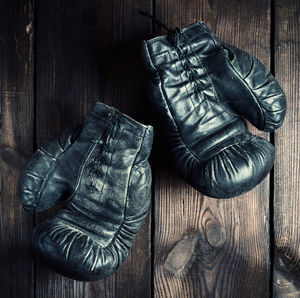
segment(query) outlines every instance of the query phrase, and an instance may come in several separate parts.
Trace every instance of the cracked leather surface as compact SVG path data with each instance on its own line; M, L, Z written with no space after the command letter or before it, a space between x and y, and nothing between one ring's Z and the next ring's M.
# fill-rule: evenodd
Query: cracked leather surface
M184 180L205 195L216 198L229 198L238 196L250 190L262 181L272 168L274 161L274 149L271 143L260 137L252 135L248 130L243 117L247 119L260 130L267 131L272 131L278 128L284 120L286 109L286 101L284 93L278 83L265 66L249 54L232 46L222 44L202 22L198 22L181 30L177 29L167 36L160 36L143 42L142 49L142 55L145 63L152 76L152 80L150 84L150 101L153 108L156 121L156 128L168 148L170 155L171 162Z
M83 126L68 129L58 134L37 150L24 171L20 180L20 198L25 209L29 211L41 211L51 207L59 200L65 200L64 206L53 216L35 227L32 236L33 247L35 251L53 270L73 279L88 281L101 279L115 272L127 256L135 236L140 229L149 208L151 188L151 171L148 160L152 145L153 133L152 127L143 125L113 108L101 103L97 102L85 121Z

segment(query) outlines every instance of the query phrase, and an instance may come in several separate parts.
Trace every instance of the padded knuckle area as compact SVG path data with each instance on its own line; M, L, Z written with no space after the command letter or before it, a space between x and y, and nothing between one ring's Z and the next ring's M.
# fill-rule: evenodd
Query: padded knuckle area
M274 160L274 149L271 143L259 137L254 137L249 140L229 147L225 149L211 159L206 161L204 165L199 167L197 179L196 183L205 195L218 198L228 198L240 195L250 190L263 180L272 168Z
M48 222L36 227L33 233L33 242L34 248L38 255L46 262L49 267L61 272L68 277L80 280L94 280L100 277L103 278L115 270L114 266L117 266L116 255L113 254L113 251L102 249L100 245L89 235L83 231L79 230L78 228L72 227L62 223L55 223Z
M33 232L33 243L34 249L39 256L46 262L49 267L54 269L73 279L89 281L102 279L115 272L127 256L134 239L142 224L146 213L131 217L126 217L121 225L109 243L105 245L98 240L99 236L88 230L89 224L85 224L85 228L81 226L76 226L67 222L59 220L55 217L37 226Z

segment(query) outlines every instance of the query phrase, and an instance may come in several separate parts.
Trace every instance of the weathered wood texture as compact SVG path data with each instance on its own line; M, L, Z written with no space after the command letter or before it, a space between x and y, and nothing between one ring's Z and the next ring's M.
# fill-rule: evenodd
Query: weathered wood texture
M191 187L181 181L176 174L157 165L156 172L155 189L154 276L154 297L267 297L269 293L269 275L270 271L269 256L269 178L265 179L261 184L249 193L241 197L228 200L216 200L204 197ZM249 52L260 59L265 65L269 67L270 55L270 1L239 1L235 0L227 1L183 1L179 0L165 1L156 0L154 10L157 18L161 19L170 27L184 27L196 21L202 20L223 41L241 48ZM195 251L194 261L192 267L186 270L185 276L178 277L170 274L169 265L167 261L168 255L173 246L182 236L190 231L196 231L199 236L199 244ZM156 27L156 33L165 34L161 28ZM257 135L259 131L252 129ZM259 133L267 138L266 134ZM188 244L187 250L191 249ZM182 257L179 253L178 258Z
M299 203L299 104L299 39L299 0L226 0L78 0L74 1L28 0L3 0L0 4L0 234L1 259L0 297L70 298L75 297L202 297L268 297L270 290L269 276L273 272L273 297L300 297ZM201 19L223 41L248 51L269 67L273 49L275 75L282 84L288 100L288 113L283 127L274 134L276 157L273 180L266 179L256 188L242 197L228 200L216 200L205 197L180 180L165 162L159 144L155 145L153 157L154 189L153 208L135 242L130 254L118 272L102 281L89 283L73 281L54 273L38 261L34 262L30 250L30 235L34 222L34 216L23 211L17 196L17 183L22 169L35 148L61 129L82 122L96 99L118 108L141 122L148 123L150 119L146 102L146 76L140 60L139 42L152 36L152 21L138 14L140 9L151 12L153 7L155 16L171 27L183 27ZM274 243L269 243L269 203L274 211ZM36 216L36 222L41 222L56 211L52 210ZM271 3L274 9L273 17L275 34L271 34ZM154 26L156 35L166 34L160 27ZM268 138L269 136L251 128L252 132ZM270 260L269 245L274 253L274 259ZM274 204L268 200L274 192Z
M24 212L17 198L17 182L22 169L26 163L26 159L32 155L33 149L33 113L34 109L33 82L33 33L32 29L33 9L31 0L22 1L1 1L0 6L1 17L0 22L0 138L0 256L1 267L0 297L32 297L34 291L33 286L33 260L30 253L30 233L33 226L33 215Z
M36 81L37 91L36 95L37 109L37 144L39 145L60 129L81 122L90 109L93 101L99 100L112 105L124 112L139 120L145 121L143 78L141 74L141 64L139 60L139 44L142 38L150 35L152 26L151 21L139 15L138 9L151 10L151 1L49 1L38 1L36 13L37 22L36 43ZM37 297L150 297L151 291L150 216L136 239L133 249L120 270L115 274L102 281L90 283L77 282L58 275L38 263L36 275ZM38 217L38 221L44 220L50 213L48 212Z
M276 156L276 162L274 168L274 221L275 241L274 246L275 247L273 289L274 297L300 297L300 220L299 216L300 210L300 186L299 182L300 164L300 150L299 146L300 132L300 105L299 103L300 91L299 83L300 79L300 62L299 58L300 50L300 5L299 1L275 0L275 67L275 72L276 76L281 83L287 97L288 107L288 111L284 124L275 134Z

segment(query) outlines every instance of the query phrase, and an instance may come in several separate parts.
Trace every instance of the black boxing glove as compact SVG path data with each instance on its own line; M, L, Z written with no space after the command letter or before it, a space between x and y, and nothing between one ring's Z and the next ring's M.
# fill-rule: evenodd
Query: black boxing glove
M278 83L266 68L257 60L247 53L231 46L222 44L203 23L199 22L182 29L170 30L168 36L160 36L144 42L142 48L142 55L146 65L152 74L152 80L150 86L150 100L155 112L157 129L161 134L170 154L170 159L183 179L205 195L217 198L228 198L240 195L250 190L263 180L272 168L274 161L274 148L268 141L249 132L242 117L246 118L259 129L266 131L272 131L281 125L285 115L286 107L285 95Z
M68 128L52 137L48 142L39 147L28 163L19 181L19 192L23 207L26 211L35 212L43 211L50 208L58 201L71 195L66 192L70 191L72 184L76 183L76 175L73 174L79 171L79 167L74 163L70 163L63 158L64 154L77 138L82 129L81 125L74 127ZM63 162L68 162L62 166Z
M82 128L68 129L53 138L38 149L24 171L20 181L20 198L26 210L35 211L41 211L51 206L59 200L65 200L64 207L57 212L53 217L37 225L33 230L32 239L34 250L53 270L73 279L88 281L101 279L115 272L127 256L135 236L140 229L149 208L151 187L151 171L148 160L152 145L153 133L152 127L143 125L113 108L97 101Z

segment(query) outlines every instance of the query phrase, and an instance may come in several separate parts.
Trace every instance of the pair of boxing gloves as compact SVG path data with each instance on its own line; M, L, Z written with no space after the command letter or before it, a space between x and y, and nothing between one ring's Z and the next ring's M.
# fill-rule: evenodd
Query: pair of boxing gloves
M271 132L281 125L285 115L286 103L284 93L276 80L260 62L247 53L229 45L222 44L201 21L183 29L169 30L168 34L143 42L142 53L146 66L152 74L150 85L150 103L154 110L156 130L167 148L173 165L184 180L205 195L216 198L231 198L249 191L263 180L272 168L274 161L274 148L270 142L249 132L243 118L247 119L260 130ZM35 252L55 271L74 279L88 281L102 279L116 271L127 255L148 211L151 193L151 171L148 161L153 139L153 129L102 103L96 102L82 126L69 128L58 134L38 149L29 162L20 179L19 188L21 201L25 209L32 212L46 210L60 200L65 202L63 207L53 216L35 227L32 234L32 241Z

